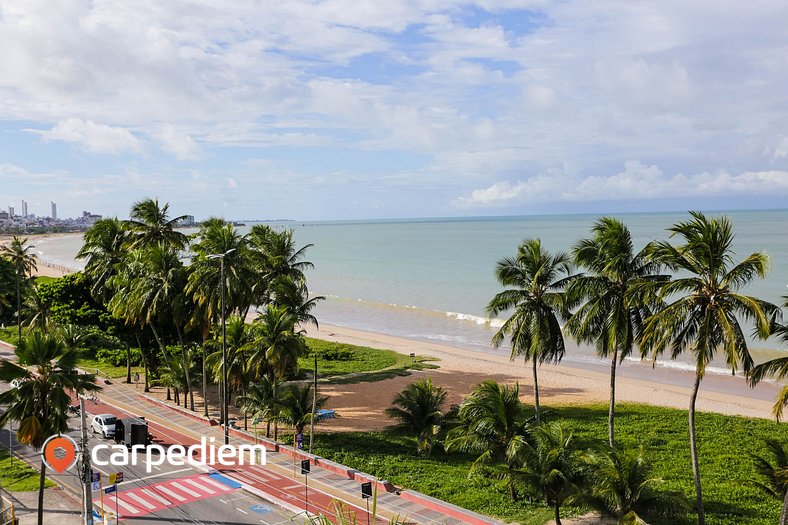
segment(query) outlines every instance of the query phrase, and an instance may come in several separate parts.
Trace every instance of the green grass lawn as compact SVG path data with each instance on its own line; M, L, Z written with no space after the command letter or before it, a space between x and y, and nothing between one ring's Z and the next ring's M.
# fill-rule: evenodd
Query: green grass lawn
M102 378L103 377L107 376L111 378L121 378L125 379L126 375L126 368L125 364L120 366L114 366L108 363L89 357L83 356L79 358L77 366L89 373L95 373L96 369L100 370ZM144 368L138 366L136 367L132 366L132 378L137 371L141 376L144 375Z
M7 325L0 329L0 340L1 340L13 345L17 345L16 344L18 340L17 333L17 328L15 324L11 325ZM24 326L23 329L24 332Z
M401 487L410 488L484 514L494 515L508 522L540 525L550 520L551 511L540 504L512 503L505 488L497 481L479 477L467 478L472 456L459 454L446 455L438 445L429 459L415 456L414 439L379 432L372 433L316 434L316 454L388 480ZM700 463L708 525L771 525L778 522L781 503L767 496L751 483L751 454L765 454L763 443L767 437L788 441L788 426L765 420L700 413L697 418ZM643 443L649 448L657 476L665 481L661 489L684 492L691 503L695 500L688 439L687 411L632 404L621 404L618 411L616 431L618 442ZM565 421L574 431L581 443L607 437L607 405L589 405L583 406L546 407L546 419ZM687 525L698 522L694 514L683 518L668 520L646 520L653 525ZM567 515L580 513L582 509L566 509Z
M427 362L431 359L418 356L414 358L393 351L306 338L307 344L310 349L310 355L299 359L299 369L310 372L314 367L314 354L318 355L318 376L332 378L332 382L348 382L375 381L406 374L409 369L435 368ZM342 378L341 375L354 374L353 378Z
M10 492L15 492L36 491L39 487L39 472L38 472L17 458L12 459L6 450L0 450L0 485L6 490ZM52 487L56 485L53 482L47 479L45 483L45 487Z

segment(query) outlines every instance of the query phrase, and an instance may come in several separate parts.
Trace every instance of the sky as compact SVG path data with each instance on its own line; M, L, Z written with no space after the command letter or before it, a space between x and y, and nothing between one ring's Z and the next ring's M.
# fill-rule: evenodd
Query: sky
M783 208L788 198L788 2L724 0L558 0L385 0L172 1L150 0L0 0L0 207L29 202L29 212L46 217L54 200L60 217L79 215L83 211L126 217L133 202L149 196L171 203L172 213L244 219L290 218L311 220L724 209Z

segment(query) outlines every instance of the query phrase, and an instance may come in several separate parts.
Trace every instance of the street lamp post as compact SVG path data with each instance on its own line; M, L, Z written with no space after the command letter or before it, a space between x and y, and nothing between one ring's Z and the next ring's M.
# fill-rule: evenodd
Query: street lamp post
M228 412L229 406L228 383L227 361L226 342L226 322L225 299L225 257L229 254L235 251L235 247L221 254L216 254L207 256L208 259L220 259L221 293L221 312L222 334L222 368L223 374L222 383L222 392L224 436L224 443L229 445L229 417Z

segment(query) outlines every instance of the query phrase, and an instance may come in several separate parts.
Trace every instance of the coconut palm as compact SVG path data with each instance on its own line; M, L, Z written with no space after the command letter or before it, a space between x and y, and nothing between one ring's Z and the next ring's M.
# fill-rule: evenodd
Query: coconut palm
M312 385L308 384L301 386L293 384L285 388L277 402L278 406L278 412L277 416L280 421L291 426L296 434L303 434L306 425L310 424L312 419L313 407L315 411L322 409L329 397L318 397L313 401Z
M186 348L179 359L173 356L165 356L165 365L159 369L159 376L158 383L174 389L175 404L179 404L179 393L183 391L184 397L183 404L185 409L187 404L187 395L191 393L196 386L200 384L201 379L201 375L197 367L197 363L192 356L192 349ZM193 396L191 409L193 410Z
M35 254L30 252L33 247L27 244L28 238L21 239L15 235L10 243L0 247L0 255L12 263L16 277L15 281L17 302L17 312L18 340L22 339L21 323L22 295L22 290L27 281L31 276L33 271L37 270L37 258Z
M588 492L588 498L592 505L604 513L614 516L620 525L637 524L646 524L640 516L646 514L654 516L673 517L685 511L687 506L682 496L677 493L658 492L654 489L664 481L653 476L653 469L643 445L637 447L617 448L607 447L597 450L592 450L586 454L585 460L588 464L588 477L585 484Z
M563 252L553 255L544 249L539 239L527 239L519 247L515 257L506 257L498 262L496 268L497 281L507 289L496 294L486 308L491 317L513 309L512 314L503 324L492 339L493 346L499 347L508 336L511 344L511 359L521 356L532 363L534 382L534 394L536 422L540 423L540 409L537 368L540 363L560 363L566 350L558 316L566 314L564 288L571 279L570 257Z
M317 318L311 313L320 301L326 300L324 296L315 296L310 299L305 281L299 281L295 280L290 276L286 275L275 278L270 287L272 294L272 304L286 308L290 313L296 317L300 325L312 324L317 328L319 328Z
M125 223L115 218L100 219L83 234L83 245L75 258L79 260L85 260L85 267L84 272L92 281L91 292L94 297L107 301L113 290L108 285L109 280L119 271L119 266L123 261L127 251L130 238L130 231Z
M770 457L753 455L753 468L755 476L753 483L766 493L782 501L783 505L780 518L780 525L788 525L788 445L772 439L767 439L765 444Z
M190 247L194 255L191 263L192 268L186 290L204 310L204 315L209 324L217 321L221 316L220 308L221 302L221 259L211 256L224 254L225 296L225 308L227 313L235 311L244 317L252 302L251 290L255 279L246 236L242 235L231 223L227 223L220 219L214 218L203 223L196 240Z
M175 229L179 222L185 219L186 215L179 216L171 219L169 217L169 204L160 205L158 199L148 198L133 204L129 220L124 224L131 232L130 249L143 248L159 245L175 250L183 250L188 242L188 237Z
M13 264L3 256L0 256L0 318L4 317L5 309L10 307L13 303L13 293L12 291L15 287L16 281L16 277Z
M396 395L390 408L385 411L388 417L397 421L394 429L401 432L415 435L417 439L417 452L422 455L429 455L433 445L433 440L440 430L444 417L443 405L448 394L441 386L434 386L431 378L412 382Z
M281 383L280 379L272 378L266 375L262 377L256 382L250 384L245 393L236 399L242 412L249 414L256 420L261 420L266 422L266 438L270 437L270 432L271 422L278 418L279 410L277 391L282 392L278 388Z
M269 376L271 383L276 386L278 381L298 371L298 358L307 354L308 349L301 333L294 330L298 319L284 308L269 305L259 315L252 324L253 334L253 341L244 347L247 357L247 368L252 377L259 377L264 374ZM278 422L274 419L274 439L278 439Z
M769 336L770 320L780 312L776 306L756 298L738 293L756 277L765 277L768 265L768 256L761 252L752 253L737 264L733 262L732 244L734 236L731 222L727 217L709 218L699 212L691 212L691 219L678 223L669 229L671 236L681 236L682 244L675 246L666 241L660 242L655 246L654 257L671 269L682 272L682 276L659 286L659 298L672 300L669 304L646 320L642 340L642 352L655 358L669 348L672 359L684 352L690 352L695 360L695 379L689 402L689 420L690 442L699 525L704 525L705 521L695 427L695 407L698 391L706 369L718 352L722 353L729 369L734 373L740 369L747 374L754 366L739 318L754 324L756 335L763 338Z
M518 466L516 473L517 479L529 495L543 500L546 505L553 508L556 525L561 525L560 506L581 499L580 486L582 482L580 463L573 434L556 421L533 426L528 429L527 436L517 436L512 442L508 451L508 461Z
M39 293L37 285L33 285L26 290L24 300L22 304L22 315L24 322L28 327L42 329L46 328L50 321L50 313L49 303Z
M20 422L17 437L19 442L39 449L48 437L68 431L68 410L70 403L69 391L78 394L101 389L95 382L95 376L90 374L78 374L76 370L77 352L67 348L56 335L43 333L37 330L20 340L15 350L17 364L0 358L0 381L20 380L20 385L0 394L0 407L7 407L0 414L0 428L10 421ZM43 523L43 503L46 465L42 462L40 472L38 507L38 525Z
M252 379L248 357L249 346L254 339L251 327L239 316L232 316L226 320L226 340L228 395L228 403L234 392L240 392L243 396L247 386ZM211 368L213 380L223 388L223 364L224 354L221 348L221 330L216 330L211 346L218 349L207 356L207 365ZM246 413L244 411L244 427L247 427ZM222 403L221 412L223 417L224 406Z
M314 266L311 262L304 260L308 248L313 245L308 244L300 248L296 247L293 230L277 231L266 225L254 225L251 230L248 237L252 261L258 276L253 288L255 301L258 305L267 304L271 299L271 283L280 277L285 276L289 277L296 282L301 282L305 279L304 272Z
M610 446L614 446L614 426L616 371L617 364L630 356L640 336L645 319L651 314L656 303L652 287L643 286L650 283L666 281L667 277L658 274L660 265L648 256L654 245L650 244L635 253L630 231L620 220L610 217L603 217L592 226L592 238L583 239L576 244L573 253L576 264L589 270L590 274L578 275L572 282L568 293L574 300L584 302L568 321L566 327L578 341L595 344L598 356L610 359L610 390L608 424L608 437Z
M762 380L768 377L772 377L779 380L784 380L788 375L788 357L777 358L761 364L753 368L748 375L749 382L753 387ZM777 397L773 406L772 413L778 422L782 420L783 411L785 406L788 405L788 384L784 384ZM788 343L788 324L784 324L773 322L771 328L772 335L776 335L782 343ZM783 306L788 308L788 296L785 296Z
M525 407L519 400L519 385L502 385L493 380L488 380L474 386L472 392L461 404L458 411L459 424L449 431L445 445L446 451L479 454L471 468L471 474L481 465L492 462L506 462L504 474L510 474L515 465L507 461L507 451L513 439L526 433L529 421ZM513 501L517 501L517 495L514 476L508 475L509 489Z

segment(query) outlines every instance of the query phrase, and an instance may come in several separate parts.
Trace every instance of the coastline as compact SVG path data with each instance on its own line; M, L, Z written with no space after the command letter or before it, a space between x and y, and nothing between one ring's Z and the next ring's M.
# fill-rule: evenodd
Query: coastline
M344 343L388 349L405 354L415 353L439 359L440 369L417 373L433 377L450 391L461 396L467 394L472 383L467 380L473 376L475 383L490 377L502 381L519 382L526 402L531 395L533 381L530 368L519 362L512 362L505 354L466 349L455 346L322 323L319 329L308 328L307 333L310 337ZM694 376L692 372L664 367L655 367L636 361L626 361L617 367L616 400L622 402L643 403L686 410ZM540 395L546 404L593 403L607 403L609 398L609 365L603 362L593 363L580 363L568 360L556 365L542 365L539 371ZM772 405L779 388L773 383L764 382L754 389L749 388L742 378L709 373L704 378L697 401L698 410L751 417L770 418ZM76 271L76 269L53 263L39 257L37 276L60 277ZM74 234L45 234L35 238L42 239ZM576 345L567 340L567 353L571 354ZM387 407L391 395L380 395ZM402 381L394 381L391 386L398 386ZM374 408L366 404L365 409Z
M433 376L437 383L452 391L458 383L466 384L469 376L479 379L494 378L499 381L519 381L522 396L529 403L533 381L530 368L519 362L511 362L507 356L462 349L436 343L424 342L321 323L319 331L312 328L307 331L309 337L344 343L390 349L405 354L413 352L419 355L438 358L440 369L418 372L426 376ZM616 399L620 402L641 403L687 410L694 374L687 372L661 368L653 369L647 365L624 363L619 369L616 385ZM698 396L697 407L699 411L751 417L770 418L774 396L778 389L774 384L764 383L753 390L749 388L742 377L714 376L709 374L704 379ZM540 397L545 405L556 404L607 403L609 399L609 373L563 363L556 365L542 365L539 370ZM381 392L379 397L384 398L387 406L391 398Z

